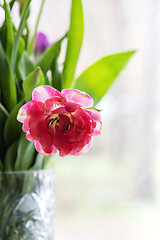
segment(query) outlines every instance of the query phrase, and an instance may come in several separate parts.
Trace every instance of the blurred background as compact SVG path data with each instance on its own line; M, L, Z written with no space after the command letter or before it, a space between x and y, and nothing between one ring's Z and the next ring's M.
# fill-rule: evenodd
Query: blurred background
M160 153L159 149L160 137L160 26L160 0L82 0L84 9L85 27L84 41L77 69L77 75L101 57L118 52L137 49L137 51L130 61L127 67L121 74L97 107L102 110L101 112L103 125L102 134L95 139L93 147L86 155L79 157L55 158L56 202L56 213L55 234L56 240L137 240L143 239L148 240L160 240L159 224L160 220ZM70 0L46 0L40 24L38 29L48 35L50 42L54 42L66 32L69 26ZM32 0L31 25L31 30L41 2Z

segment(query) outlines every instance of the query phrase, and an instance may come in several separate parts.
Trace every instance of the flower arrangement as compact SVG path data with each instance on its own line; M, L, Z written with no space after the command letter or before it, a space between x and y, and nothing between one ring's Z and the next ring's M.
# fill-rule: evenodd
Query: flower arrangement
M77 77L75 74L77 63L82 44L84 32L84 24L83 9L81 0L72 0L71 4L70 25L68 31L57 41L51 44L43 33L38 33L38 25L42 10L45 0L42 0L33 35L31 35L30 28L28 21L30 14L30 7L32 0L3 0L0 6L5 16L0 26L0 147L0 226L0 239L53 239L41 232L45 226L39 214L39 202L41 198L40 194L42 187L44 190L44 183L43 176L38 175L37 186L33 184L34 174L32 175L33 170L40 170L45 168L51 156L58 152L61 157L68 155L78 155L86 152L91 148L94 136L100 135L102 124L99 111L95 108L96 104L101 100L118 75L126 66L134 51L123 52L103 57L87 69ZM11 16L15 4L19 4L20 22L18 27L15 26ZM67 40L66 53L60 68L59 57L61 50L61 46L64 40ZM26 204L31 207L33 203L36 205L35 210L31 209L26 212ZM46 229L48 235L50 227L47 221ZM16 172L14 176L6 175L6 173ZM23 174L16 176L20 172ZM27 171L31 175L26 175ZM35 235L32 231L36 231Z
M134 51L130 51L106 56L95 63L83 72L80 76L76 77L75 72L78 59L82 44L84 31L83 7L80 0L72 0L69 31L64 36L53 44L49 43L47 37L42 33L37 32L39 21L44 3L44 0L42 0L41 6L33 36L31 36L28 23L31 0L26 0L20 1L12 0L8 2L5 0L0 6L5 13L5 17L0 29L0 135L0 167L1 171L11 171L36 169L40 169L44 168L47 162L47 156L52 155L58 151L60 156L73 155L77 155L85 152L89 150L93 141L93 136L100 134L101 126L100 113L95 109L95 105L99 102L120 72L123 70ZM20 21L19 26L17 29L11 17L13 6L19 2L20 16ZM58 59L61 51L61 45L65 38L68 41L66 49L66 53L63 64L63 69L60 70ZM20 124L23 123L23 128Z

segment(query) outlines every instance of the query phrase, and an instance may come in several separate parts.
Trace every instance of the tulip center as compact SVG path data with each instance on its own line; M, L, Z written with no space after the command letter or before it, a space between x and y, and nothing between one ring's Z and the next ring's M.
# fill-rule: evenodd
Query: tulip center
M47 128L49 129L56 130L64 134L70 129L72 122L71 114L69 113L64 113L60 114L52 114L49 119L47 124Z
M50 118L47 124L47 128L54 127L58 127L59 129L59 122L60 114L53 114Z

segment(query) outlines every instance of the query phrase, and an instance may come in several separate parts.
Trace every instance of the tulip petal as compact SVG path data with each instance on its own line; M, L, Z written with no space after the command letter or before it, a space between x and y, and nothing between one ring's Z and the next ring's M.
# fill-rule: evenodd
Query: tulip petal
M22 130L27 133L29 130L29 123L30 117L29 116L25 118L23 123Z
M79 155L81 155L88 152L91 148L93 144L93 138L90 139L92 140L88 141L90 142L86 144L83 148L78 154Z
M61 93L64 95L68 103L69 102L73 102L78 104L83 108L88 108L93 106L94 102L92 98L87 94L86 93L76 89L63 89Z
M43 103L48 99L56 96L62 98L62 96L60 92L54 88L50 86L46 85L42 85L42 86L37 87L33 90L32 94L32 98L33 100L43 102Z
M34 141L35 147L37 151L38 152L43 155L46 155L42 148L42 147L39 141L35 141L35 143Z
M94 121L100 121L101 120L101 116L99 112L97 110L93 109L88 109L83 111L87 112Z
M33 100L25 104L20 108L18 113L17 118L18 121L23 123L26 117L27 117L30 110L30 109L34 103L35 103L37 102Z
M44 110L47 114L47 112L49 113L53 111L58 108L64 107L64 103L60 100L62 99L58 97L55 97L47 99L44 103Z
M102 127L102 122L100 121L96 123L96 127L94 128L93 133L92 135L95 136L100 135Z
M73 116L74 123L76 127L81 129L81 131L84 127L85 129L85 134L90 134L91 132L91 128L90 117L83 109L79 108L73 113L72 114L72 118ZM83 120L83 125L82 123Z
M38 33L37 34L35 40L35 46L34 50L35 54L40 54L44 52L49 46L50 45L46 35L40 32Z
M34 144L35 142L35 147L37 151L38 152L43 155L50 156L54 155L57 151L57 150L53 145L52 148L51 147L50 152L46 152L44 151L42 146L39 141L35 141Z
M90 138L90 140L87 144L83 145L85 146L81 149L82 150L74 154L72 152L72 155L81 155L87 153L91 148L93 144L93 138Z
M66 111L70 112L74 112L79 106L80 108L80 105L76 103L72 102L67 102L66 101L65 106Z
M31 135L29 132L26 134L26 139L30 141L34 141L35 140Z
M85 110L86 114L87 112L90 117L92 121L92 127L94 128L93 131L92 135L95 136L100 135L102 127L102 122L99 120L101 120L101 116L100 116L99 112L94 109L87 109L89 110Z
M35 103L31 106L29 112L28 110L28 114L30 117L30 126L36 124L34 123L41 121L39 120L43 120L46 116L43 111L43 103L41 102L37 102Z

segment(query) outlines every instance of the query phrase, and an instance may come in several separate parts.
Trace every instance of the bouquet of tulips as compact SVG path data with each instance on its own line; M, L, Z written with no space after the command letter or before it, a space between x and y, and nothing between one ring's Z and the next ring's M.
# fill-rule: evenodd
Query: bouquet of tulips
M44 4L44 0L42 1L38 17L35 25L34 34L30 35L30 28L28 21L30 14L30 10L31 0L12 0L8 2L4 0L0 6L5 15L4 20L0 28L0 146L0 171L18 171L44 168L47 163L48 157L54 154L58 151L60 156L73 155L79 155L89 150L92 145L93 137L100 134L101 126L100 113L96 110L95 105L99 102L120 72L123 70L134 51L130 51L116 54L104 57L85 70L79 77L75 76L75 72L78 59L82 44L84 32L84 26L83 9L81 0L72 0L71 6L70 25L67 33L53 44L49 44L46 36L42 33L37 32L39 21ZM14 5L19 3L20 21L18 29L12 20L11 15ZM61 69L59 66L59 57L61 50L61 43L67 38L66 54Z
M101 117L96 105L103 97L118 75L125 67L134 52L130 51L106 56L96 62L77 77L75 74L77 63L82 44L84 32L84 26L83 9L81 0L72 0L71 4L70 25L68 31L58 40L54 44L50 44L46 36L42 33L38 33L38 24L45 1L42 0L39 12L32 36L28 21L30 14L32 0L1 0L0 9L4 12L4 18L0 26L0 175L0 239L52 239L45 236L42 238L41 232L44 228L43 220L38 226L37 220L41 216L34 215L34 211L22 212L22 202L25 207L27 202L31 202L26 206L32 206L34 197L34 202L38 203L41 198L37 192L37 186L31 189L33 182L33 176L29 176L24 178L20 175L17 180L14 176L11 180L6 173L27 171L45 169L51 156L58 152L61 157L68 155L79 155L86 152L91 148L93 141L93 137L99 135L102 127ZM17 28L11 17L15 4L19 4L20 23ZM64 40L67 40L66 50L63 62L59 63L59 58L61 51L61 46ZM49 230L48 221L45 228L47 233ZM36 233L40 236L33 234L33 228L36 229ZM27 189L30 189L31 196L28 195ZM42 181L42 175L37 183ZM39 187L38 193L42 192Z

